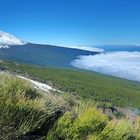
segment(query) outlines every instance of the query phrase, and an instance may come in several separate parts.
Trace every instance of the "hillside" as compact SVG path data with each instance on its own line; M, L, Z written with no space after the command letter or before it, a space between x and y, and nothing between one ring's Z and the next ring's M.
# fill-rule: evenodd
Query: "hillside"
M132 124L127 120L123 118L116 120L111 120L104 114L99 110L97 110L94 104L90 102L86 102L86 103L82 100L74 98L74 96L70 96L63 94L48 93L44 93L38 90L36 90L28 83L14 76L7 74L0 74L0 113L0 139L5 140L41 140L39 139L46 140L61 140L63 139L72 140L76 139L81 140L102 140L106 139L111 140L140 140L140 126L139 119L134 123Z
M79 55L93 55L98 53L84 50L68 48L61 47L50 45L44 45L28 43L29 44L21 45L13 45L8 48L9 49L1 48L0 51L0 59L13 60L17 62L22 62L30 64L33 64L41 66L62 67L61 68L65 67L66 68L72 68L71 61L75 60Z
M140 83L134 82L129 81L118 78L108 76L92 72L89 72L77 70L56 69L54 68L45 68L23 64L19 64L11 62L2 62L0 63L0 67L4 70L9 70L32 78L42 82L45 83L49 84L59 90L70 93L74 95L77 95L83 98L88 100L95 101L102 105L103 106L110 104L114 106L128 107L132 109L140 109L140 103L139 105L140 99Z

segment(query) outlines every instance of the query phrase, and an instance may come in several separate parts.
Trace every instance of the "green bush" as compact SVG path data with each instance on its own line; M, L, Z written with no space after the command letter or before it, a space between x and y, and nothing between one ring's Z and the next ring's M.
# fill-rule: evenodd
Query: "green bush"
M126 119L114 120L109 120L107 116L103 114L101 114L103 113L95 108L96 107L86 106L87 107L81 109L81 107L80 106L75 108L70 111L67 112L61 117L53 128L49 133L48 138L47 136L46 140L92 140L140 140L140 124L138 119L137 123L132 124L128 121Z
M112 121L107 125L99 136L98 139L101 140L105 140L103 139L110 140L131 140L135 139L134 134L132 127L132 126L128 121L124 120L121 120L117 121Z
M135 130L135 135L137 139L138 140L140 140L140 118L138 118L136 123L135 124L134 128Z
M80 110L80 107L78 111L77 112L75 108L73 111L66 112L60 119L59 119L57 124L50 133L51 136L48 137L51 139L55 138L53 137L60 139L60 138L63 139L73 140L71 139L77 140L81 140L86 139L87 136L91 134L99 134L104 128L108 121L108 118L103 114L99 111L94 108L96 107L90 107L88 108L87 108Z

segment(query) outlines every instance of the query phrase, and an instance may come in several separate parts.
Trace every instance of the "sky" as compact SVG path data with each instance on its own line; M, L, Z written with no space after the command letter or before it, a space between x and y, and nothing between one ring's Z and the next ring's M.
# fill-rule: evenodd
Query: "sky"
M140 0L0 0L0 30L11 33L24 40L30 42L46 44L63 45L67 46L76 45L94 45L117 44L140 44Z

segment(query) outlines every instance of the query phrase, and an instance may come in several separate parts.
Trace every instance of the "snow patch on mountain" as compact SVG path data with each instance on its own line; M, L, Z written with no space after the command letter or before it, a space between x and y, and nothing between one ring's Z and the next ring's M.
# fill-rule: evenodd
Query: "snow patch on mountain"
M5 44L0 44L0 48L9 48L9 46Z
M8 33L1 31L0 32L0 48L9 48L9 46L14 45L23 45L27 43L23 41L22 41L16 37Z

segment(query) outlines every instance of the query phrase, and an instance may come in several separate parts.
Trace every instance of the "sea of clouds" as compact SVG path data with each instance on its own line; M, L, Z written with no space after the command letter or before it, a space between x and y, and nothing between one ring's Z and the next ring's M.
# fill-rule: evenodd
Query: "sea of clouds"
M80 49L83 50L95 52L104 52L104 49L99 48L92 46L87 46L81 45L83 46L79 45L80 46L76 45L78 46L68 46L68 48Z
M80 56L75 60L70 63L75 67L82 69L94 71L101 73L102 73L106 74L123 78L130 80L132 80L140 82L140 52L125 52L122 51L118 52L114 52L102 53L95 55L83 56L85 55Z

